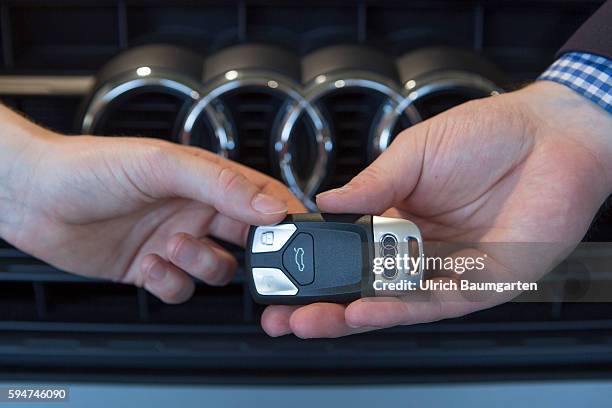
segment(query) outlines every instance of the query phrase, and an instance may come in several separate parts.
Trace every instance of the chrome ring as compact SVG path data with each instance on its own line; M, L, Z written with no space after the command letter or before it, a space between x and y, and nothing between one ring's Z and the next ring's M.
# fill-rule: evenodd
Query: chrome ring
M397 89L397 84L386 78L370 72L362 71L342 71L344 72L333 74L322 74L317 76L306 86L305 95L307 101L312 102L317 100L331 92L339 89L355 87L367 89L379 92L387 96L390 102L397 104L401 102L403 97ZM418 113L414 110L412 113L418 117Z
M85 134L94 132L103 114L110 104L117 98L139 88L150 87L158 87L165 88L191 99L193 103L199 100L202 93L200 85L192 81L164 70L153 69L148 75L139 77L137 73L131 73L117 77L99 88L92 97L82 121L82 130ZM226 157L232 143L227 138L228 133L227 128L228 122L220 110L206 111L207 117L215 130L215 137L219 143L214 152Z
M315 77L305 88L305 100L303 105L296 105L290 108L281 122L277 136L277 150L281 164L287 152L287 145L290 139L296 120L304 109L314 109L318 112L316 104L321 98L334 91L344 88L354 87L372 90L381 93L387 97L385 104L392 111L404 98L397 89L397 84L382 76L364 71L343 71L335 74L322 74ZM317 181L308 186L307 192L309 197L313 197L327 173L327 159L325 168L321 166L314 169L312 179ZM326 133L324 146L328 157L333 147L332 137L329 133L329 127L325 127ZM416 122L420 121L420 116L414 107L410 106L405 110L412 121Z
M283 128L287 122L293 126L303 111L305 111L315 136L317 151L313 173L303 185L298 181L289 150L290 133L279 131L275 140L274 148L277 153L281 175L285 183L296 196L310 209L316 208L311 198L322 181L333 145L329 136L328 127L323 117L317 109L306 101L298 87L287 77L267 71L255 70L232 70L216 80L204 90L202 98L192 107L185 120L183 126L182 141L188 141L191 137L193 126L203 110L217 110L214 105L218 98L232 91L243 87L256 86L286 95L288 100L285 106L286 112L278 128ZM231 141L232 148L235 146L231 128L226 138Z
M381 153L389 146L393 135L391 134L397 123L401 115L410 111L416 111L414 103L420 99L437 92L451 90L459 88L469 88L493 95L505 92L491 81L477 74L457 71L447 71L442 73L427 75L421 78L412 79L405 81L402 100L393 108L384 109L375 134L374 153L374 158Z

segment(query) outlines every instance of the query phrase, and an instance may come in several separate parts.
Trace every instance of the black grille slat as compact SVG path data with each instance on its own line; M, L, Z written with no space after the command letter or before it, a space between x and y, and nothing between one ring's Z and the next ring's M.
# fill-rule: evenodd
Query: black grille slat
M78 115L80 102L80 97L76 96L52 95L0 95L0 102L23 113L28 117L37 123L50 129L61 133L68 134L79 133L75 128L75 119Z
M242 128L248 131L264 131L269 127L264 123L260 122L256 122L246 121L242 126Z
M173 103L157 103L153 100L154 101L140 102L132 101L121 108L127 112L134 112L157 113L164 113L171 114L176 113L177 105Z
M327 182L323 185L322 189L338 187L344 184L360 171L369 163L368 148L371 138L371 126L384 99L384 95L366 89L348 88L336 91L322 98L318 103L327 116L333 131L333 136L336 148L334 154L335 158L332 173Z
M355 149L362 149L363 147L362 143L358 140L345 139L338 142L339 145L344 149L354 148ZM357 128L353 129L351 127L347 127L347 130L358 130Z
M92 283L84 281L82 282L49 282L44 284L46 313L46 320L53 322L69 321L74 322L125 323L138 321L138 306L135 287L107 282L100 282Z
M171 123L164 121L148 120L144 121L122 120L112 120L107 123L107 128L114 129L120 128L132 130L132 129L155 130L155 129L164 130L171 130L173 127L173 123Z
M221 98L228 111L234 125L237 139L237 157L238 161L257 170L269 175L278 176L277 170L273 166L271 158L271 137L278 112L285 101L283 96L278 93L272 93L255 87L246 87L230 93Z
M178 141L178 121L182 120L181 115L183 108L188 101L186 97L166 92L142 89L128 94L112 102L96 126L95 133L100 135L119 136L140 136L151 137L174 141Z
M14 321L27 320L34 321L38 319L36 308L36 304L34 296L34 290L32 284L28 282L0 282L0 321Z
M243 141L243 145L248 148L264 148L268 145L267 140L266 140L262 137L260 138L250 138Z
M4 309L5 313L0 312L0 321L7 320L95 323L114 324L136 322L148 322L152 324L163 324L167 323L180 324L243 324L252 319L252 301L248 292L244 293L242 272L238 271L233 283L223 288L211 288L199 283L193 298L188 303L181 306L175 306L164 304L142 290L129 285L123 285L99 280L95 280L61 272L24 254L4 241L0 240L0 309ZM240 254L236 254L237 259L241 259Z
M228 326L245 324L243 301L243 285L231 284L223 288L214 288L203 285L198 285L195 294L188 302L181 305L170 306L150 296L148 301L149 321L154 324L172 324L195 325L201 324L212 325L228 325Z

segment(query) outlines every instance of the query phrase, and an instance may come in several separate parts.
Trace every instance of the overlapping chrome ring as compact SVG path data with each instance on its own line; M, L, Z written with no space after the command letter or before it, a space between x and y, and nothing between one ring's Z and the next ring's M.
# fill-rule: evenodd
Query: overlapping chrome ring
M280 163L291 163L287 153L296 120L304 111L314 110L318 112L317 103L322 98L328 94L343 88L360 88L378 92L386 96L382 111L394 111L403 99L394 82L373 73L361 71L349 71L330 74L321 74L306 85L304 93L305 101L301 104L296 104L288 109L280 123L275 149ZM333 141L330 134L322 134L323 138L320 145L325 153L325 160L318 163L308 184L303 191L304 196L309 199L313 197L326 175L326 166L329 154L333 149ZM418 113L412 105L403 110L413 122L418 122L420 118ZM295 177L293 169L290 165L284 165L284 179L291 179ZM307 204L314 206L313 202Z
M194 124L203 111L216 111L215 102L224 95L239 88L250 87L257 87L281 94L286 100L283 111L278 114L282 116L281 125L276 127L278 131L272 136L282 179L296 196L312 209L314 205L311 198L324 176L330 152L333 148L328 126L318 109L307 102L300 90L299 86L285 76L271 72L256 70L231 70L221 77L214 81L205 89L204 96L197 101L186 116L182 131L181 142L189 144ZM311 129L317 148L317 154L314 165L314 170L307 180L300 180L295 169L289 147L291 137L291 133L284 130L287 126L293 126L303 112ZM222 128L218 135L219 140L226 140L230 145L226 145L226 150L234 146L233 139L232 126ZM214 118L214 113L208 115Z
M153 47L137 59L133 53L126 60L127 68L111 66L110 72L119 72L112 76L106 72L101 74L99 87L95 88L88 99L81 125L82 132L98 134L103 131L107 113L131 96L159 92L178 97L185 102L177 115L172 140L188 145L197 145L208 149L224 157L241 160L242 139L231 117L231 105L225 106L230 93L246 88L274 95L276 101L281 101L279 110L265 120L269 125L269 152L258 151L258 159L271 160L275 168L260 169L278 175L298 198L311 210L317 209L312 199L324 184L339 182L328 177L331 169L339 163L332 156L344 154L342 140L335 140L331 132L336 120L329 115L327 96L345 89L359 89L358 93L381 96L372 108L377 109L375 116L369 118L368 139L359 139L363 144L364 160L356 168L372 160L387 148L397 133L399 124L412 125L422 120L419 102L428 96L446 92L469 95L474 92L479 96L501 93L501 89L484 74L459 67L456 71L439 67L408 73L395 80L393 65L367 64L369 54L349 49L339 64L335 64L336 52L328 51L302 63L303 76L308 83L302 84L299 79L299 63L292 65L275 64L283 53L264 46L250 51L244 61L240 61L242 49L229 54L221 54L208 65L184 51L176 58L170 59L174 64L168 64L163 54L171 52L160 46ZM305 147L301 138L305 126L309 145ZM201 132L201 124L205 124L205 134ZM222 72L225 63L229 70ZM182 57L189 63L182 63Z
M200 85L191 80L161 69L145 67L147 70L145 75L137 69L132 72L122 75L106 83L96 90L89 103L82 121L82 132L87 133L95 133L101 118L111 104L119 98L139 89L160 88L174 94L183 96L190 99L195 103L200 99L201 95L205 94ZM206 109L205 114L215 130L214 135L217 140L217 146L213 146L213 151L222 156L227 156L227 151L231 150L232 142L226 135L231 135L228 129L229 123L221 110Z
M450 91L462 88L466 88L481 91L486 94L493 95L504 92L503 90L491 81L477 74L460 71L444 71L446 72L436 73L419 78L411 79L404 82L401 100L393 107L384 107L378 123L373 140L373 157L377 156L385 150L391 142L394 135L392 133L401 115L417 111L414 106L415 102L429 95L439 92Z

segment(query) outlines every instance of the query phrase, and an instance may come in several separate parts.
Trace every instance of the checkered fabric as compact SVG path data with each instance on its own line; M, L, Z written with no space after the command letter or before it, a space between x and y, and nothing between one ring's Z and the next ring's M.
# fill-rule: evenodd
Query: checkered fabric
M567 86L595 103L604 109L609 113L612 113L612 60L596 55L586 53L574 52L564 54L550 66L537 80L550 80Z

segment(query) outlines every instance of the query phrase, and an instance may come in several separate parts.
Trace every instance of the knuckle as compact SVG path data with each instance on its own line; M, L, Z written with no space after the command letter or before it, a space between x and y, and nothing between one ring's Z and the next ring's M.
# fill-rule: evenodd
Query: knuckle
M200 265L200 270L202 277L205 281L214 281L217 277L220 267L218 260L210 251L202 251L198 258L198 262Z
M234 190L241 184L243 183L245 179L243 175L229 168L225 167L219 171L217 178L217 185L219 186L220 192L224 195L231 193Z
M178 255L181 248L186 238L187 238L185 234L180 233L171 237L168 241L166 249L169 258L175 263L178 259Z
M172 145L168 143L147 143L140 146L140 150L142 157L143 161L147 162L154 166L158 166L160 162L161 163L166 162L172 150Z
M135 151L139 152L137 156L132 158L133 163L137 164L137 168L140 170L141 178L146 179L152 178L156 183L161 183L164 181L166 174L171 174L170 167L174 159L173 150L168 142L168 145L161 143L148 143L138 147Z

